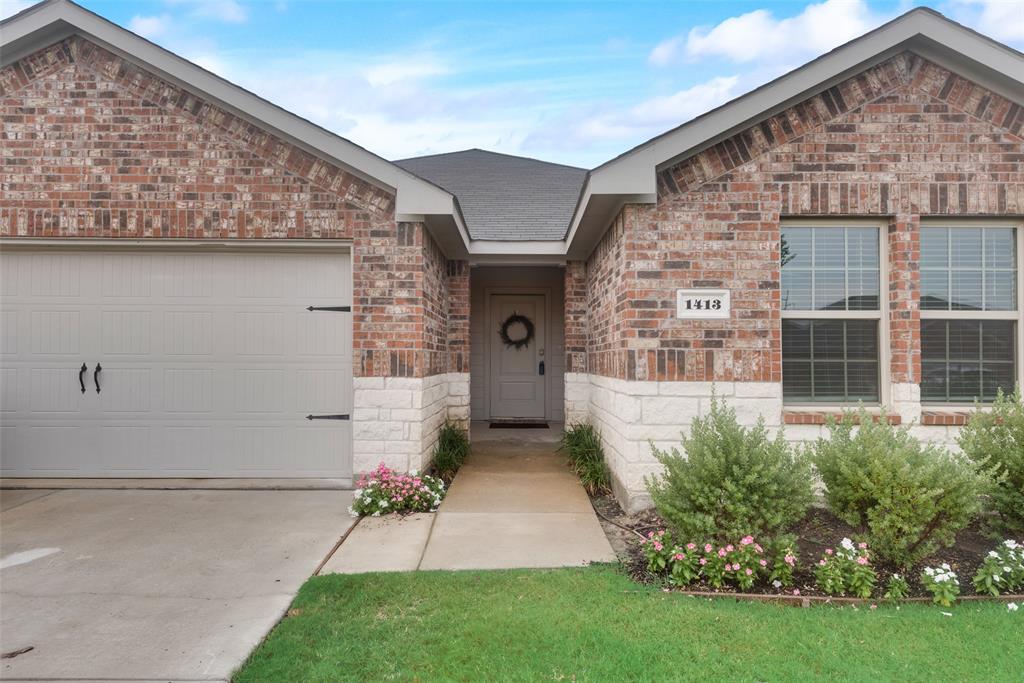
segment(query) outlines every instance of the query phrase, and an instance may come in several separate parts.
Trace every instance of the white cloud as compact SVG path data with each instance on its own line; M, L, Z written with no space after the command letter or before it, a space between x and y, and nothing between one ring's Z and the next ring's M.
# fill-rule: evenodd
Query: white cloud
M739 63L753 62L770 63L801 61L819 55L876 27L888 18L872 11L864 0L826 0L822 3L807 5L799 15L779 19L768 9L759 9L727 19L712 27L694 27L685 36L675 36L656 45L649 55L649 62L657 66L710 58L720 58Z
M740 79L736 76L717 77L671 94L651 97L623 110L609 106L598 109L582 107L569 111L527 137L524 142L529 145L569 150L603 145L610 150L619 150L675 127L720 105L735 96Z
M1019 0L954 0L947 10L951 17L993 38L1007 43L1020 45L1024 43L1024 4Z
M387 61L369 67L365 72L365 76L368 82L376 86L386 86L405 81L415 81L450 73L450 68L436 58L430 57L414 57Z
M20 12L37 3L39 0L0 0L0 19L4 19Z
M152 39L162 36L166 33L171 24L171 19L169 15L165 14L149 16L134 15L129 22L128 28L133 32L145 38Z

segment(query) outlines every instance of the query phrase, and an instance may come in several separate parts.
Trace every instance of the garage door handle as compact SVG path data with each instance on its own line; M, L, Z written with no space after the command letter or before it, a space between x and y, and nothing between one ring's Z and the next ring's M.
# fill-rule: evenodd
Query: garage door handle
M79 372L79 380L82 394L84 394L86 390L84 382L84 375L87 370L87 365L83 362Z
M99 380L99 375L102 370L100 363L97 363L96 367L94 371L94 377L93 377L97 395L101 390Z

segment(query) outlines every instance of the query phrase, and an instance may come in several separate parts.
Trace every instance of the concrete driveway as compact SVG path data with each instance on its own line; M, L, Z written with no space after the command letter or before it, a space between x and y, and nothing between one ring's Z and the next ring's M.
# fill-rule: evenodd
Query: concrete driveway
M283 614L300 585L315 571L353 521L346 513L352 494L338 491L227 491L95 490L23 491L3 490L0 494L0 645L3 654L30 647L26 653L0 660L0 679L101 680L226 680Z

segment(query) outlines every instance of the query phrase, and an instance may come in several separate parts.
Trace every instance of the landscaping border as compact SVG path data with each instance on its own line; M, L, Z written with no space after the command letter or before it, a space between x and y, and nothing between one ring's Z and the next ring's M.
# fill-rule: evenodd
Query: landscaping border
M867 605L895 605L917 603L934 604L933 599L926 596L912 597L895 600L881 598L876 600L842 596L792 595L724 592L712 591L697 591L666 589L666 592L700 598L731 598L738 601L755 602L770 602L807 608L814 604ZM999 602L1024 602L1024 594L1009 594L1000 596L977 595L959 596L956 602L978 601Z

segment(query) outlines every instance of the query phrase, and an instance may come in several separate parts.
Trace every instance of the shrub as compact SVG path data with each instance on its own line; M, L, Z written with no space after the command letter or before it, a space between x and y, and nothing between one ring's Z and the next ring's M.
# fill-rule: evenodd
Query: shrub
M828 420L829 439L818 439L808 450L827 488L826 499L833 513L864 534L878 556L903 568L908 568L940 548L952 545L956 534L967 525L978 512L986 479L980 467L963 457L934 446L924 446L909 434L908 429L891 426L884 415L876 422L862 410L859 415L860 426L855 429L855 413L847 412L840 422Z
M723 542L750 534L771 541L803 517L812 500L813 488L810 466L806 460L796 456L780 432L773 440L769 438L762 418L753 429L739 425L734 411L713 397L710 413L694 421L689 436L682 437L682 453L676 449L664 452L652 447L655 456L665 469L663 475L647 478L647 486L657 511L676 531L678 536L688 539L710 539Z
M992 505L997 515L991 520L990 531L994 537L1024 536L1024 403L1019 387L1015 394L1009 396L999 393L989 412L978 410L971 417L967 425L961 429L958 442L964 453L976 463L992 467L996 476L990 494Z
M434 469L440 477L448 481L452 479L464 462L470 451L470 446L467 434L458 424L447 420L440 430L437 444L433 452L432 463Z
M674 584L680 586L689 585L702 576L713 588L719 589L728 583L748 591L766 571L768 563L764 556L764 548L749 535L742 538L735 544L729 543L717 548L709 542L700 546L692 541L683 547L673 545L671 531L663 530L656 533L649 532L647 538L640 541L642 551L647 559L648 572L659 574L667 570Z
M935 603L945 607L951 606L956 600L960 593L960 587L957 575L953 572L948 564L944 563L938 568L926 567L921 574L921 580L926 590L932 594Z
M817 587L828 595L839 595L848 592L857 597L864 599L869 598L875 586L877 579L875 571L871 566L867 543L863 542L856 544L849 538L844 538L836 550L828 548L815 569L815 576Z
M349 512L355 516L371 516L375 517L392 512L405 513L435 511L440 504L445 494L444 483L439 478L426 475L421 476L414 470L407 475L397 474L382 463L372 472L360 477Z
M973 583L978 593L988 593L994 596L1014 591L1024 587L1024 546L1009 538L1001 544L996 550L990 551L973 579Z
M574 423L563 434L559 450L566 453L571 467L579 477L585 489L592 495L610 492L610 473L605 458L600 434L592 425L585 423Z

